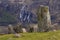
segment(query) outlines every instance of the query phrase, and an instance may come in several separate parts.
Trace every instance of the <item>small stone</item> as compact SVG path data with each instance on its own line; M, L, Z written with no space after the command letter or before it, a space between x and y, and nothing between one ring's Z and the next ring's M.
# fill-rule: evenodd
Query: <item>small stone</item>
M21 35L17 33L16 33L14 37L18 38L22 36Z
M57 31L55 29L52 31Z
M27 32L25 28L22 28L23 33L26 32Z

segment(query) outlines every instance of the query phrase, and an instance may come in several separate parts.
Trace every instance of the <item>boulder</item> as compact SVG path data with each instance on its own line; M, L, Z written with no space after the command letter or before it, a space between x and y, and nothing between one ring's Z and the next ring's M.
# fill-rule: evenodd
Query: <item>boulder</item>
M14 37L18 38L22 36L21 35L17 33L16 34L15 32Z
M28 31L24 28L22 28L23 33L26 32Z

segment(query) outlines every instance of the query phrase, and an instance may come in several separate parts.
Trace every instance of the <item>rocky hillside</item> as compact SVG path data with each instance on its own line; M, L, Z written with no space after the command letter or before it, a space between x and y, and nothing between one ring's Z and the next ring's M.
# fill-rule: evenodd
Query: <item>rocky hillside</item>
M50 9L50 14L51 14L52 24L57 23L60 24L60 18L59 17L60 17L60 8L59 7L60 7L60 0L0 0L0 25L8 25L8 24L14 24L22 20L21 19L23 20L22 22L24 23L36 23L38 21L34 19L38 19L36 18L36 9L39 7L39 5L46 5L46 6L49 6ZM24 17L20 18L20 15L22 13L23 16ZM23 9L23 7L25 8ZM23 9L22 11L21 9ZM27 17L29 17L28 19ZM24 20L24 18L26 19ZM25 20L27 20L26 22ZM30 13L28 14L28 13ZM25 7L24 7L25 6ZM26 14L25 13L26 13ZM30 16L29 16L30 15ZM25 17L26 17L26 18Z

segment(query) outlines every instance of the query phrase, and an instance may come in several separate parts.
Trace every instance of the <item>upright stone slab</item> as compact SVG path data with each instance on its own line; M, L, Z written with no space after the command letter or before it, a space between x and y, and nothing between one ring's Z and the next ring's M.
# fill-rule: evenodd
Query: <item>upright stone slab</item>
M38 24L30 24L30 28L31 28L33 29L29 31L35 32L38 32Z
M12 25L8 25L8 34L12 34L14 32L13 27Z
M39 32L41 32L48 31L50 26L51 26L51 21L49 12L49 8L50 7L46 6L41 5L38 9L37 14L38 20L38 24Z

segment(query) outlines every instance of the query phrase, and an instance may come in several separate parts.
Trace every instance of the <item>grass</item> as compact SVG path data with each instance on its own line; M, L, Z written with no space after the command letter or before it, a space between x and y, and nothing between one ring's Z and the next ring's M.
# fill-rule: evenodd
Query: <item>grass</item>
M0 35L0 40L60 40L60 31L54 31L56 32L51 31L53 32L45 32L41 33L43 32L39 33L21 33L21 35L24 35L22 37L18 38L14 38L14 34L12 34Z

